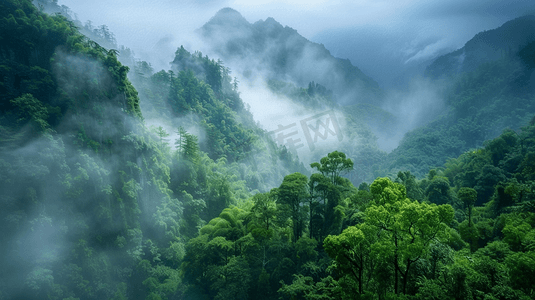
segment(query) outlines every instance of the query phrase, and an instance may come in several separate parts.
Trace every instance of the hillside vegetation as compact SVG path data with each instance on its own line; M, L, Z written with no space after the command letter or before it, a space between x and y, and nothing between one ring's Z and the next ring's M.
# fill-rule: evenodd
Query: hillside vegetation
M81 33L80 29L114 47L113 35L103 27L79 29L67 15L45 13L27 0L6 0L0 3L0 258L0 299L467 299L533 299L535 295L535 127L531 74L535 67L534 42L522 46L518 51L457 76L448 97L449 112L429 125L409 133L395 151L388 155L377 148L377 139L368 126L373 122L385 128L396 125L393 115L371 104L359 103L343 108L344 139L338 151L313 152L313 162L305 167L288 148L277 145L268 132L259 128L240 96L239 83L221 61L179 46L169 70L155 71L148 62L137 61L128 48L110 49ZM322 83L310 81L301 86L274 78L270 83L273 92L320 109L339 109L334 93ZM38 1L54 11L68 11L53 1ZM120 64L118 57L130 65Z
M439 58L427 69L427 73L436 77L448 77L449 83L444 95L447 111L435 120L424 126L407 133L396 150L389 154L387 159L381 166L382 171L395 173L399 170L409 170L421 178L430 168L444 164L448 158L453 158L470 149L483 146L484 141L497 137L505 128L516 131L529 122L535 112L535 83L532 78L535 65L533 54L535 38L532 33L535 29L534 17L525 17L510 21L497 29L478 34L461 49L457 51ZM445 62L447 58L461 50L467 55L465 61L449 64ZM481 53L481 49L494 48L494 44L500 44L500 49L509 47L509 51L492 51L487 56ZM503 39L512 29L517 33L510 36L514 41L509 43ZM461 72L457 73L441 67L447 65Z

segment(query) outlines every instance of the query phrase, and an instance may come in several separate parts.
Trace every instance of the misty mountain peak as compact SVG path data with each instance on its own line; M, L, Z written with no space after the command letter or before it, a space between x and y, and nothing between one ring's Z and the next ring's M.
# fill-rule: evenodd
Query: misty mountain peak
M250 26L250 23L237 11L229 7L227 7L218 11L203 27L220 26L225 26L237 27Z
M270 26L278 27L282 28L283 26L273 18L272 17L268 17L264 22L265 25Z
M243 18L240 13L230 8L225 8L221 10L204 25L197 32L204 41L204 45L210 48L207 52L216 51L218 56L230 64L245 65L241 71L245 74L250 74L254 69L261 70L270 78L277 79L284 78L301 86L306 86L312 81L320 84L333 91L342 102L353 103L361 102L374 103L381 100L382 91L374 80L363 74L361 70L352 65L350 61L333 57L329 51L322 45L309 41L292 28L281 24L271 17L256 22L252 24Z
M283 30L284 30L284 26L282 25L273 18L272 17L268 17L265 21L261 20L258 21L253 24L253 27L260 31L272 34L276 34Z
M449 77L460 73L473 71L479 66L483 64L499 60L509 55L513 55L530 42L535 40L535 16L531 15L527 15L509 21L497 28L480 32L471 39L461 48L457 50L439 57L425 70L426 75L432 78Z

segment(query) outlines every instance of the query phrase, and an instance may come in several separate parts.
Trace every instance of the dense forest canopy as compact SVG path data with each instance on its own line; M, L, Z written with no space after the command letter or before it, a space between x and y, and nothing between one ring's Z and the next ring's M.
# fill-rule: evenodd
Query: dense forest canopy
M533 72L535 67L535 36L518 34L514 49L474 60L484 36L496 44L505 43L490 31L476 36L463 49L473 62L462 68L449 68L448 62L457 52L438 59L427 71L434 80L448 80L443 92L447 100L445 112L426 125L408 133L394 151L387 153L378 148L378 133L392 137L404 116L395 115L376 103L359 102L344 106L333 82L293 81L282 75L289 64L278 64L266 84L269 91L312 113L322 112L338 118L335 149L311 146L307 164L256 121L240 91L240 83L225 62L184 46L178 47L168 70L155 70L149 62L138 60L129 48L119 45L106 25L83 24L71 15L69 8L54 1L5 0L0 3L0 270L0 299L534 299L535 293L535 121ZM250 25L235 11L223 10L200 31L208 36L227 22L251 32L247 39L297 41L298 48L316 47L272 19ZM347 62L335 60L350 76L342 85L363 81L369 90L380 94L375 83ZM506 23L498 32L533 26L531 16ZM230 40L225 51L242 54L255 43ZM277 56L262 59L285 61L288 47ZM331 60L324 48L319 50L323 60Z

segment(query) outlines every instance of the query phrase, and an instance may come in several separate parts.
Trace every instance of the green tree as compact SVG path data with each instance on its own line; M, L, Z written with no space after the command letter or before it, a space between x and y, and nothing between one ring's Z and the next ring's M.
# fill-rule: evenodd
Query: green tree
M319 163L312 163L311 167L316 169L321 173L316 173L311 175L308 188L310 193L309 204L310 213L309 218L309 222L310 236L321 240L328 234L336 234L340 233L343 225L344 209L340 203L340 199L349 196L355 189L349 181L345 178L341 177L342 173L352 170L353 166L353 162L342 152L334 151L321 159Z
M181 125L177 130L176 132L178 136L174 144L175 144L175 148L177 151L179 158L180 160L181 158L181 156L184 151L184 149L186 142L186 138L187 132Z
M165 139L171 134L167 133L167 132L162 126L158 126L158 127L154 129L154 131L158 137L160 142L160 145L163 146L165 142L166 144L168 140L169 139Z
M328 178L319 173L315 173L310 176L308 187L309 196L308 200L309 216L309 236L312 238L316 238L321 241L325 234L327 226L326 220L327 216L327 206L328 198L332 198L338 195L335 190L335 188Z
M212 281L210 288L214 291L215 296L213 299L221 300L230 299L248 299L248 295L250 287L251 279L248 260L241 256L232 257L226 265L209 269L209 276Z
M258 221L266 231L269 231L271 226L273 226L277 212L277 208L276 201L270 194L266 193L267 194L256 194L252 199L254 204L251 211L252 218Z
M508 256L506 260L506 264L509 270L511 282L512 287L520 289L526 294L531 296L535 295L535 251L531 251L527 252L518 252L512 255Z
M199 150L198 141L198 137L192 134L186 134L185 139L185 143L183 149L183 157L191 162L196 162L199 158L199 153L198 155Z
M324 247L325 251L336 263L335 265L338 272L350 277L357 283L358 289L353 293L364 294L364 284L366 280L365 276L371 273L373 267L372 246L376 241L374 237L377 236L378 231L374 228L365 224L359 224L355 226L351 226L343 231L340 235L330 235L324 239ZM369 272L366 274L365 271Z
M370 189L374 197L372 204L365 211L366 223L381 230L382 236L375 246L380 256L392 261L394 272L394 287L395 293L401 292L398 285L400 275L402 282L402 292L406 293L411 266L427 253L430 243L436 239L447 237L448 225L453 219L453 208L449 205L441 205L422 203L406 198L405 188L400 184L394 183L387 178L378 178L372 184Z
M396 181L398 181L404 185L406 189L407 193L407 197L414 200L423 201L424 199L424 194L422 190L419 186L416 180L416 177L409 171L402 172L400 171L397 175Z
M468 214L468 224L466 224L466 220L461 223L459 230L462 236L466 241L470 243L470 248L472 252L476 251L478 246L479 234L478 229L472 226L472 213L474 205L477 200L477 191L474 189L466 187L462 187L458 192L457 195L459 199L467 210Z
M343 172L347 172L353 169L353 162L351 159L347 158L345 154L341 152L335 151L330 153L325 157L322 158L319 163L316 162L311 164L311 167L316 169L323 175L330 179L330 180L333 185L341 185L340 177Z
M425 194L428 200L433 203L438 204L452 204L453 197L450 189L450 185L449 180L445 177L437 176L433 176L426 189Z
M37 99L31 94L27 93L9 102L17 109L19 117L17 121L21 123L31 121L33 126L36 128L36 131L40 132L44 130L49 127L47 122L48 116L48 112L45 106Z
M466 187L462 187L457 193L459 200L461 200L468 212L468 226L471 227L472 223L472 210L477 200L477 191L471 188Z
M308 177L298 172L285 176L279 188L275 191L277 196L278 202L282 205L282 209L288 212L288 216L291 218L293 230L292 240L295 242L299 239L304 228L304 217L305 219L303 204L308 197L307 192Z

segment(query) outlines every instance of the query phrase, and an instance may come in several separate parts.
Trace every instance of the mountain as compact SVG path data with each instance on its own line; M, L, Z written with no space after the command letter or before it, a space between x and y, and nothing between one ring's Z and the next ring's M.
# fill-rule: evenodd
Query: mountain
M449 82L444 95L446 99L447 111L436 119L425 126L407 133L396 150L389 154L383 165L383 171L409 170L421 177L430 168L444 164L448 158L456 157L465 151L482 146L485 141L497 137L503 130L508 129L517 131L529 121L535 113L535 55L535 16L526 16L508 22L496 29L479 33L462 48L439 58L427 69L426 74L440 82L447 77Z
M311 42L302 36L295 30L287 26L285 27L272 18L257 21L253 24L249 23L240 13L230 8L225 8L221 10L197 31L203 42L226 62L234 66L238 66L244 77L264 76L270 79L290 81L300 86L306 86L313 81L318 83L333 91L338 103L343 105L348 104L365 103L379 105L382 99L383 92L375 81L366 75L348 60L333 57L323 45Z
M259 129L240 97L238 82L230 77L230 69L212 58L179 47L169 70L155 73L149 63L130 59L132 72L118 61L118 51L107 49L81 32L76 24L61 14L47 15L28 0L4 0L0 2L0 254L0 299L319 299L437 299L472 299L484 294L493 299L533 299L535 279L535 117L520 131L508 130L485 145L448 161L442 170L429 170L421 181L407 171L355 187L344 175L354 169L361 173L383 156L369 147L358 150L358 144L369 145L374 138L359 122L377 121L387 128L397 126L389 115L371 105L359 103L346 108L350 114L343 133L352 157L335 150L310 165L310 173L283 147L278 147L265 130ZM527 115L534 98L529 79L535 67L535 41L514 55L464 74L451 92L451 113L425 129L427 136L416 140L421 155L437 159L434 151L452 144L450 137L470 128L471 140L486 136L493 120L508 121ZM318 106L331 104L331 92L321 84L311 83L306 89L279 81L271 81L272 90ZM498 119L509 102L516 108ZM97 34L112 37L104 26ZM444 140L438 147L431 143ZM38 2L56 4L55 0Z
M119 51L106 48L82 33L73 21L61 14L48 15L27 0L5 0L0 2L0 184L0 299L177 299L181 299L184 290L179 268L185 253L185 241L197 235L200 228L230 205L244 204L255 192L269 190L280 183L285 174L297 171L308 173L285 148L278 147L265 131L258 129L230 81L229 71L213 60L183 52L181 57L203 72L195 74L189 69L153 73L148 63L136 61L133 72L118 61ZM92 33L112 35L104 25ZM57 8L57 0L38 1Z
M446 77L451 77L459 74L476 70L481 64L497 61L512 53L516 53L523 47L535 39L535 16L531 15L527 15L507 22L498 28L478 33L461 48L453 52L444 55L438 58L430 65L425 69L425 75L433 78Z

